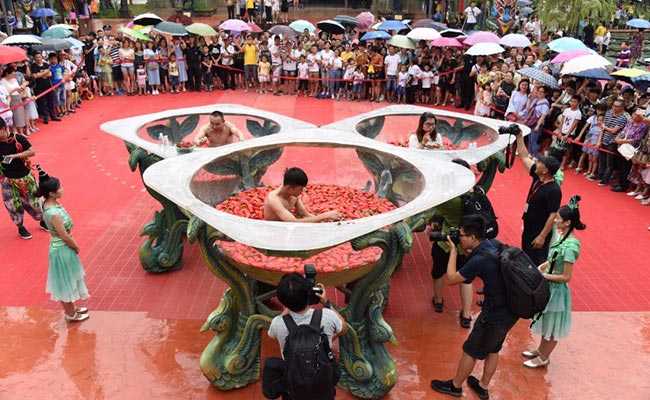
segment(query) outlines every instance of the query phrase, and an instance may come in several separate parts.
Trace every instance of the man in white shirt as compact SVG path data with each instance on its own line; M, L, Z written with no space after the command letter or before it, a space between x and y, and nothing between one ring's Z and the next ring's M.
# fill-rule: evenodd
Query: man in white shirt
M385 56L384 60L386 75L386 97L389 102L393 102L394 98L395 91L397 87L397 76L401 59L400 55L395 53L395 47L389 46L389 55Z
M269 45L269 51L271 56L272 74L272 82L273 92L275 95L279 95L279 87L281 76L283 64L282 59L281 46L281 42L280 37L276 35L273 40L273 44Z
M469 7L464 10L465 19L466 17L464 30L469 31L473 30L478 21L478 18L482 11L477 7L475 2L472 2Z
M331 50L331 46L330 42L325 42L323 50L318 53L321 67L322 87L323 90L321 94L322 97L329 97L329 81L330 83L329 77L330 73L329 73L333 66L333 62L335 57L335 53Z

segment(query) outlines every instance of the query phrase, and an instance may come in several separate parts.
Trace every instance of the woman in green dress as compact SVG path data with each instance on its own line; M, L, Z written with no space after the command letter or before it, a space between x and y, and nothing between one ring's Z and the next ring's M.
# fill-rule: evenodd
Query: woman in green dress
M85 272L78 256L79 248L70 233L73 225L70 217L64 208L60 205L59 201L63 194L60 182L57 178L46 176L41 176L39 184L39 194L44 197L43 218L51 235L49 254L49 263L46 290L51 296L52 300L61 302L65 312L65 320L72 322L76 322L88 319L88 309L84 307L76 307L74 302L89 297L84 278Z
M566 337L569 333L571 325L571 295L568 283L572 276L573 267L579 256L580 248L580 242L573 234L573 230L582 230L587 227L580 221L578 204L580 196L573 196L568 205L560 208L555 220L555 227L548 257L548 261L539 266L539 269L550 284L550 299L540 318L534 322L531 328L532 332L541 336L540 343L537 349L524 351L522 355L530 360L524 361L524 366L531 368L543 367L548 365L550 356L557 344L559 339Z

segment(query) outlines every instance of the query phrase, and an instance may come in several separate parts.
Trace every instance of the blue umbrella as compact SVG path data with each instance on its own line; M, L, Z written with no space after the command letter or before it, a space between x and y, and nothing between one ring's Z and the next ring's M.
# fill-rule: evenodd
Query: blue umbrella
M606 70L602 68L594 68L596 69L591 69L572 74L566 74L568 75L585 78L591 79L602 80L613 80L614 78L610 76Z
M581 41L577 39L570 37L564 37L557 39L550 42L548 44L549 49L558 53L568 51L584 49L588 49L588 47Z
M41 8L34 10L30 15L30 16L38 18L43 17L52 17L56 15L58 15L57 12L49 8Z
M382 30L387 31L392 30L399 31L403 29L407 29L408 27L403 22L396 20L386 20L381 23L377 28L378 30Z
M391 35L384 31L372 31L365 33L360 39L361 41L374 40L380 39L385 40L390 39Z
M626 24L628 26L639 29L650 29L650 22L644 19L635 18L628 21Z
M645 92L650 88L650 74L645 74L647 75L642 75L637 77L631 78L632 83L635 88L640 91Z

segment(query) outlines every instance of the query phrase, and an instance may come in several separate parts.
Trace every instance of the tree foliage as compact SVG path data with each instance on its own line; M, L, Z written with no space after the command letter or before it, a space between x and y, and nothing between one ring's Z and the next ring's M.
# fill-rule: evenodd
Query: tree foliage
M594 25L601 21L609 21L613 18L616 8L616 0L536 0L536 9L543 24L546 28L551 30L562 29L569 32L575 31L578 27L580 21L590 19Z

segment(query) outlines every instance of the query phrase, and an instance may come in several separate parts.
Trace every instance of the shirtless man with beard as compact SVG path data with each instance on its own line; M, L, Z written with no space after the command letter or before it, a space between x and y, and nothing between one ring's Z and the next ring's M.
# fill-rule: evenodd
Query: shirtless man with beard
M194 144L198 146L206 143L210 147L217 147L245 140L241 131L231 123L225 121L223 113L219 111L213 111L210 116L210 122L201 128L200 132L194 140Z

